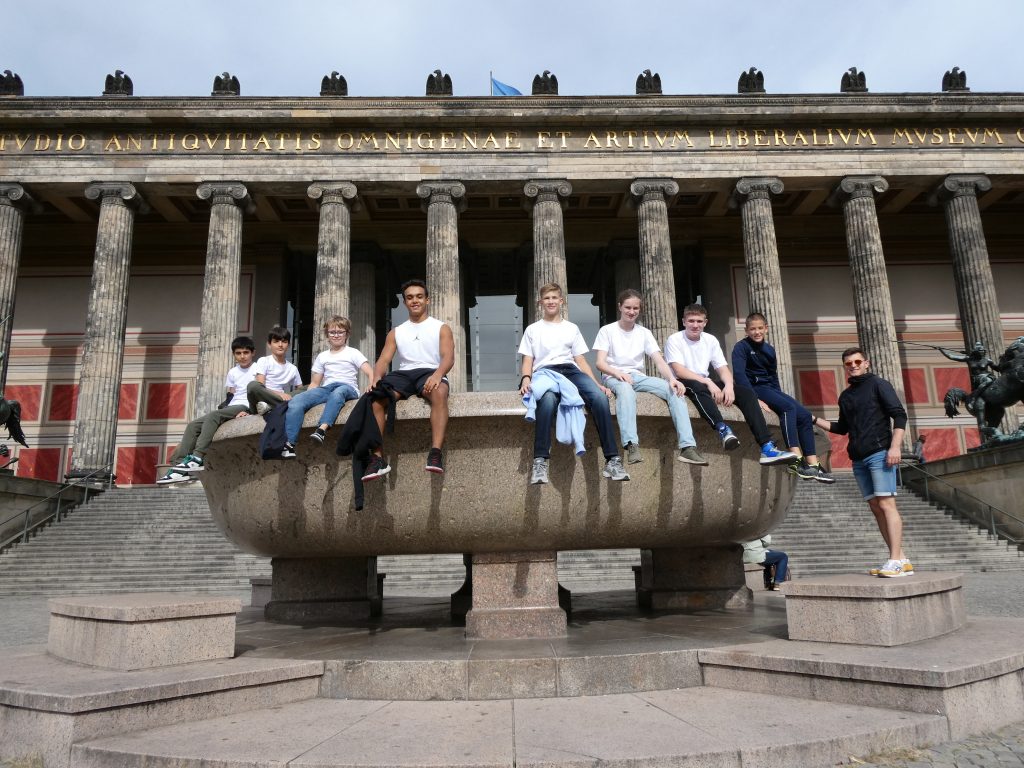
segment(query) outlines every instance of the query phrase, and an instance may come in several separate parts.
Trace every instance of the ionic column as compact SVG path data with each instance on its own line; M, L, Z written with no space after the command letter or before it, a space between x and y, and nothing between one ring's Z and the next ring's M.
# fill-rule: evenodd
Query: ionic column
M430 294L430 314L448 324L453 332L455 347L455 363L448 375L451 392L466 392L465 350L465 332L463 321L458 239L458 212L457 201L462 201L465 194L465 186L459 181L432 181L418 184L416 192L424 201L423 206L427 214L426 263L426 280Z
M10 346L16 295L16 283L20 260L24 213L33 205L33 201L20 184L0 183L0 320L3 324L0 329L0 393L5 388L10 351Z
M949 175L931 196L932 203L943 202L953 266L958 308L965 348L969 352L977 341L981 341L992 358L997 359L1004 347L1003 332L994 281L976 194L990 190L993 184L985 175ZM1011 432L1017 430L1018 420L1014 411L1008 408L1003 425L1004 431Z
M835 200L842 203L852 280L854 308L860 344L871 361L872 371L890 381L902 401L906 403L901 366L899 361L892 304L874 197L888 189L888 183L881 176L845 177L834 193Z
M246 188L241 182L209 182L199 185L196 192L199 198L211 201L211 208L202 304L196 387L193 414L198 415L214 410L223 399L225 377L232 364L230 342L237 334L237 322L242 234L243 213L251 204Z
M675 298L674 279L666 199L679 193L678 183L670 179L637 179L629 186L638 210L640 289L643 294L643 323L661 344L673 333L679 329Z
M566 180L531 180L523 187L527 198L534 199L532 212L534 249L533 254L533 302L530 308L530 323L538 320L540 316L537 301L540 297L538 291L541 286L550 282L559 283L564 293L568 293L563 213L567 198L572 192L571 184Z
M764 314L771 332L770 341L776 351L780 384L784 392L795 392L788 332L787 315L784 302L780 264L771 204L771 194L782 194L785 185L779 178L742 178L738 182L730 202L741 207L749 311Z
M84 475L112 464L114 457L125 332L135 210L143 203L131 183L97 183L86 187L85 194L90 199L101 201L79 385L76 424L73 442L71 475Z
M320 213L314 305L314 338L319 338L323 325L329 317L336 314L350 316L350 261L351 239L351 213L348 201L356 199L357 189L354 184L347 182L316 182L308 187L307 196L319 200Z
M372 367L375 363L377 354L377 343L375 323L376 319L376 266L368 262L356 262L351 265L351 292L358 299L350 304L349 316L352 326L352 332L348 343L362 352L368 359ZM369 382L363 382L361 377L361 385L365 386Z

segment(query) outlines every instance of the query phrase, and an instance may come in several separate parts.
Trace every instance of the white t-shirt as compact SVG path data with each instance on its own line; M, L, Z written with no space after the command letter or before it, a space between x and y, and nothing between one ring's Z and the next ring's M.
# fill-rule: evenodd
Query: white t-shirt
M568 321L552 322L541 320L528 326L523 335L518 351L520 355L533 357L533 369L561 364L574 364L573 357L585 354L588 350L578 326Z
M652 355L661 351L650 330L637 323L629 332L625 330L616 322L600 328L593 345L593 350L604 350L607 354L607 362L624 373L632 375L637 374L643 375L645 371L644 362L645 355ZM604 380L614 378L604 374Z
M277 363L272 355L260 357L252 367L255 375L265 375L265 386L269 389L282 392L290 392L294 387L301 386L301 379L297 367L288 361L282 364Z
M233 392L232 397L227 406L248 405L247 394L246 390L248 383L254 380L255 374L253 363L247 368L243 368L236 364L229 371L226 377L225 384L225 388Z
M367 362L367 358L356 348L346 346L334 353L329 349L318 354L312 365L312 373L323 375L322 385L338 382L350 385L358 391L358 375L360 367Z
M692 341L685 337L685 331L680 331L667 338L665 346L665 358L668 363L679 363L701 377L708 377L711 369L717 369L727 365L720 343L714 336L703 332L697 341Z
M395 362L397 371L439 368L441 362L439 340L441 327L445 324L440 320L429 316L417 324L408 319L394 329L396 346Z

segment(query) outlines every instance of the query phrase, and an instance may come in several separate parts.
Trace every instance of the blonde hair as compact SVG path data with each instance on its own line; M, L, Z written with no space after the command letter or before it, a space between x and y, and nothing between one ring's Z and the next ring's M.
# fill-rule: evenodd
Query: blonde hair
M339 327L350 333L351 331L351 323L348 318L338 315L333 315L323 324L323 331L325 336L331 327Z
M552 281L541 286L538 290L537 296L539 301L545 294L552 292L557 292L560 296L564 298L564 293L560 285Z

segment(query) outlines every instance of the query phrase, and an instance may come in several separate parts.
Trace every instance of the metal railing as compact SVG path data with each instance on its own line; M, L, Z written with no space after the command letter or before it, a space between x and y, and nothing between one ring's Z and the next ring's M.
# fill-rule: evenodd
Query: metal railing
M900 464L902 482L929 502L943 505L989 531L994 536L1011 542L1018 547L1024 542L1024 519L1014 514L1001 509L957 487L945 480L927 471L918 463L905 463ZM1011 525L1018 532L1015 536L1010 530Z
M52 521L59 522L62 517L63 494L70 488L82 487L85 493L80 503L88 503L90 490L101 492L112 487L115 477L112 471L112 463L69 481L65 481L58 491L32 504L21 511L0 522L0 529L24 516L24 523L20 532L0 541L0 552L19 541L27 542L32 532ZM56 507L54 511L33 521L31 517L32 510L42 505L48 504L56 498ZM76 504L72 504L63 510L63 516L66 516ZM102 482L96 483L97 478Z

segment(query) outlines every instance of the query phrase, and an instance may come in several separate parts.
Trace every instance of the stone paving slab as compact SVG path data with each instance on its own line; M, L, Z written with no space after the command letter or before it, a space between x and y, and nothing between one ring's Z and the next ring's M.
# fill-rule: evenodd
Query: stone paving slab
M475 702L402 702L315 700L200 722L165 727L76 745L73 751L75 768L190 767L246 768L273 765L361 768L453 765L468 768L576 768L600 764L609 768L700 766L708 768L773 768L834 764L856 751L866 753L888 746L922 746L947 737L946 722L940 716L893 712L850 705L791 700L778 708L778 697L712 689L688 689L651 694ZM794 723L803 725L797 736L790 736Z

